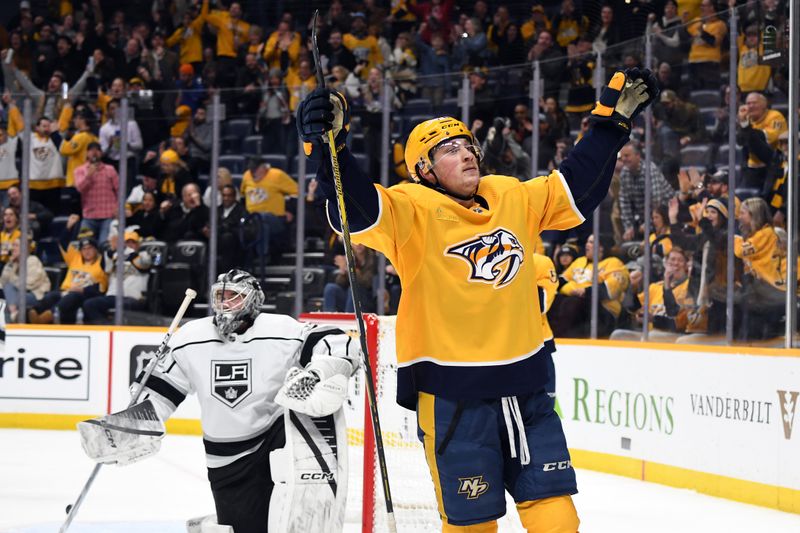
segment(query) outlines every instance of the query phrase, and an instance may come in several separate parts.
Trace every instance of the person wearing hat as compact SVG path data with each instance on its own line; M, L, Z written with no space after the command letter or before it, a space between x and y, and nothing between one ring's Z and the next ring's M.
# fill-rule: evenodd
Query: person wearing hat
M562 282L551 312L550 321L555 336L565 338L585 338L589 336L591 309L591 289L593 273L593 258L594 234L586 239L584 256L577 258L560 275ZM598 312L598 334L600 338L607 337L614 329L622 309L622 301L630 282L630 273L621 260L609 253L614 245L612 237L601 235L598 251L598 285L600 305Z
M59 238L59 244L62 257L67 266L67 273L59 289L46 293L43 298L28 311L28 322L33 323L54 323L54 309L58 310L61 324L75 324L78 311L86 299L105 293L108 287L108 278L104 268L103 258L99 251L97 242L91 234L80 234L76 246L70 243L77 233L80 216L72 213L68 219L66 225Z
M659 105L654 106L654 115L657 120L657 132L662 154L679 158L681 148L691 143L704 140L707 134L703 121L698 109L693 103L683 101L673 90L666 90L661 93Z
M538 38L538 34L542 31L551 31L551 23L545 12L544 8L541 3L534 3L531 8L531 17L523 23L520 28L520 34L525 42L534 42Z
M124 309L141 310L146 307L146 293L152 259L148 252L140 250L141 238L137 231L126 229L124 233L124 241L123 304ZM118 234L110 234L108 242L109 246L104 253L104 263L109 282L108 290L105 295L99 295L88 298L82 303L85 324L101 324L110 323L108 312L115 307L117 290L116 278Z
M75 185L81 196L81 210L82 214L81 231L88 231L97 236L100 242L105 242L109 233L110 225L117 213L119 189L119 175L112 165L107 164L102 161L102 149L99 143L94 141L88 144L86 162L75 169Z
M744 41L738 46L739 54L739 58L737 70L737 82L740 93L745 94L751 92L762 92L766 90L770 80L772 72L771 65L759 61L764 51L763 46L760 42L760 33L758 24L753 24L746 27Z
M181 191L186 184L192 181L191 174L187 164L181 159L179 154L175 150L168 148L162 152L158 159L158 164L156 168L152 167L146 171L150 173L157 172L159 179L159 192L168 197L175 197L179 191Z
M182 106L188 106L191 112L190 115L199 107L201 106L206 97L206 91L202 79L196 75L195 71L191 64L182 64L178 71L179 78L176 83L176 88L178 91L178 95L176 99L176 104L179 109Z
M383 63L384 59L376 37L367 33L367 28L366 15L362 12L351 13L351 24L350 31L343 35L343 45L350 50L358 60L359 54L356 50L363 49L367 51L366 55L363 59L367 61L364 68L359 71L356 69L353 70L364 80L366 80L370 69ZM412 10L419 6L410 6Z

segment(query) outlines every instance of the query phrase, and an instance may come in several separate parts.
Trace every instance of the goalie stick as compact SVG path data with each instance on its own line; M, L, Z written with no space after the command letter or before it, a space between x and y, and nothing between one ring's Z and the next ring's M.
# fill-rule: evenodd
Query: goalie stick
M331 129L327 134L331 165L333 171L336 195L351 292L356 320L358 325L359 337L364 363L366 387L370 412L375 438L375 443L382 483L387 515L387 523L390 533L396 533L397 529L388 477L388 473L378 412L376 398L375 384L370 365L368 348L366 342L366 329L362 313L360 300L357 289L358 285L355 270L355 263L345 205L343 188L334 133ZM322 71L317 39L317 23L319 10L315 10L312 25L312 51L316 73L317 83L320 88L325 88L325 83Z
M170 340L179 323L192 301L197 295L196 291L188 288L185 293L185 297L171 323L165 336L153 357L148 364L138 388L128 405L130 407L136 404L144 388L145 384L149 378L158 362L165 354ZM68 529L84 500L103 464L98 462L94 467L89 477L85 483L75 503L67 507L67 516L64 522L60 528L58 533L65 533Z

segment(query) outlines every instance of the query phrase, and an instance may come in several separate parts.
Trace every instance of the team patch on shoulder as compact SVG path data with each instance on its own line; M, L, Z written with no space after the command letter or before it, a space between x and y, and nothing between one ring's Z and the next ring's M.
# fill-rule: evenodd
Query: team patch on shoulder
M233 409L252 393L252 359L221 361L211 360L211 391L213 396Z
M455 245L447 249L445 254L457 257L469 263L471 270L468 280L483 283L492 283L495 288L501 288L509 284L515 277L519 271L524 260L524 250L518 238L509 230L503 228L499 228L488 234L480 234L469 240Z

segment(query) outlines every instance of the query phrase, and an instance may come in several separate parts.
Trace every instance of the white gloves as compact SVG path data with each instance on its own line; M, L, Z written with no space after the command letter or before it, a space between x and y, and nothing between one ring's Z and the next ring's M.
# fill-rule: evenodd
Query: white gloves
M287 374L284 384L277 394L275 402L288 409L306 414L313 417L327 416L337 411L343 403L347 395L348 380L353 371L353 365L346 359L335 357L320 357L307 365L306 369L292 368Z

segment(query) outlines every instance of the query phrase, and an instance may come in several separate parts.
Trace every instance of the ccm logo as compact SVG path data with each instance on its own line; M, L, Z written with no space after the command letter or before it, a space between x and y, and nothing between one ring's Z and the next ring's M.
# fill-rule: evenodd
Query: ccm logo
M308 473L300 473L300 479L306 481L311 480L332 481L336 478L332 472L314 472Z
M551 471L560 470L566 470L572 468L571 460L566 460L568 461L564 461L549 463L545 463L543 466L543 471L547 472Z

